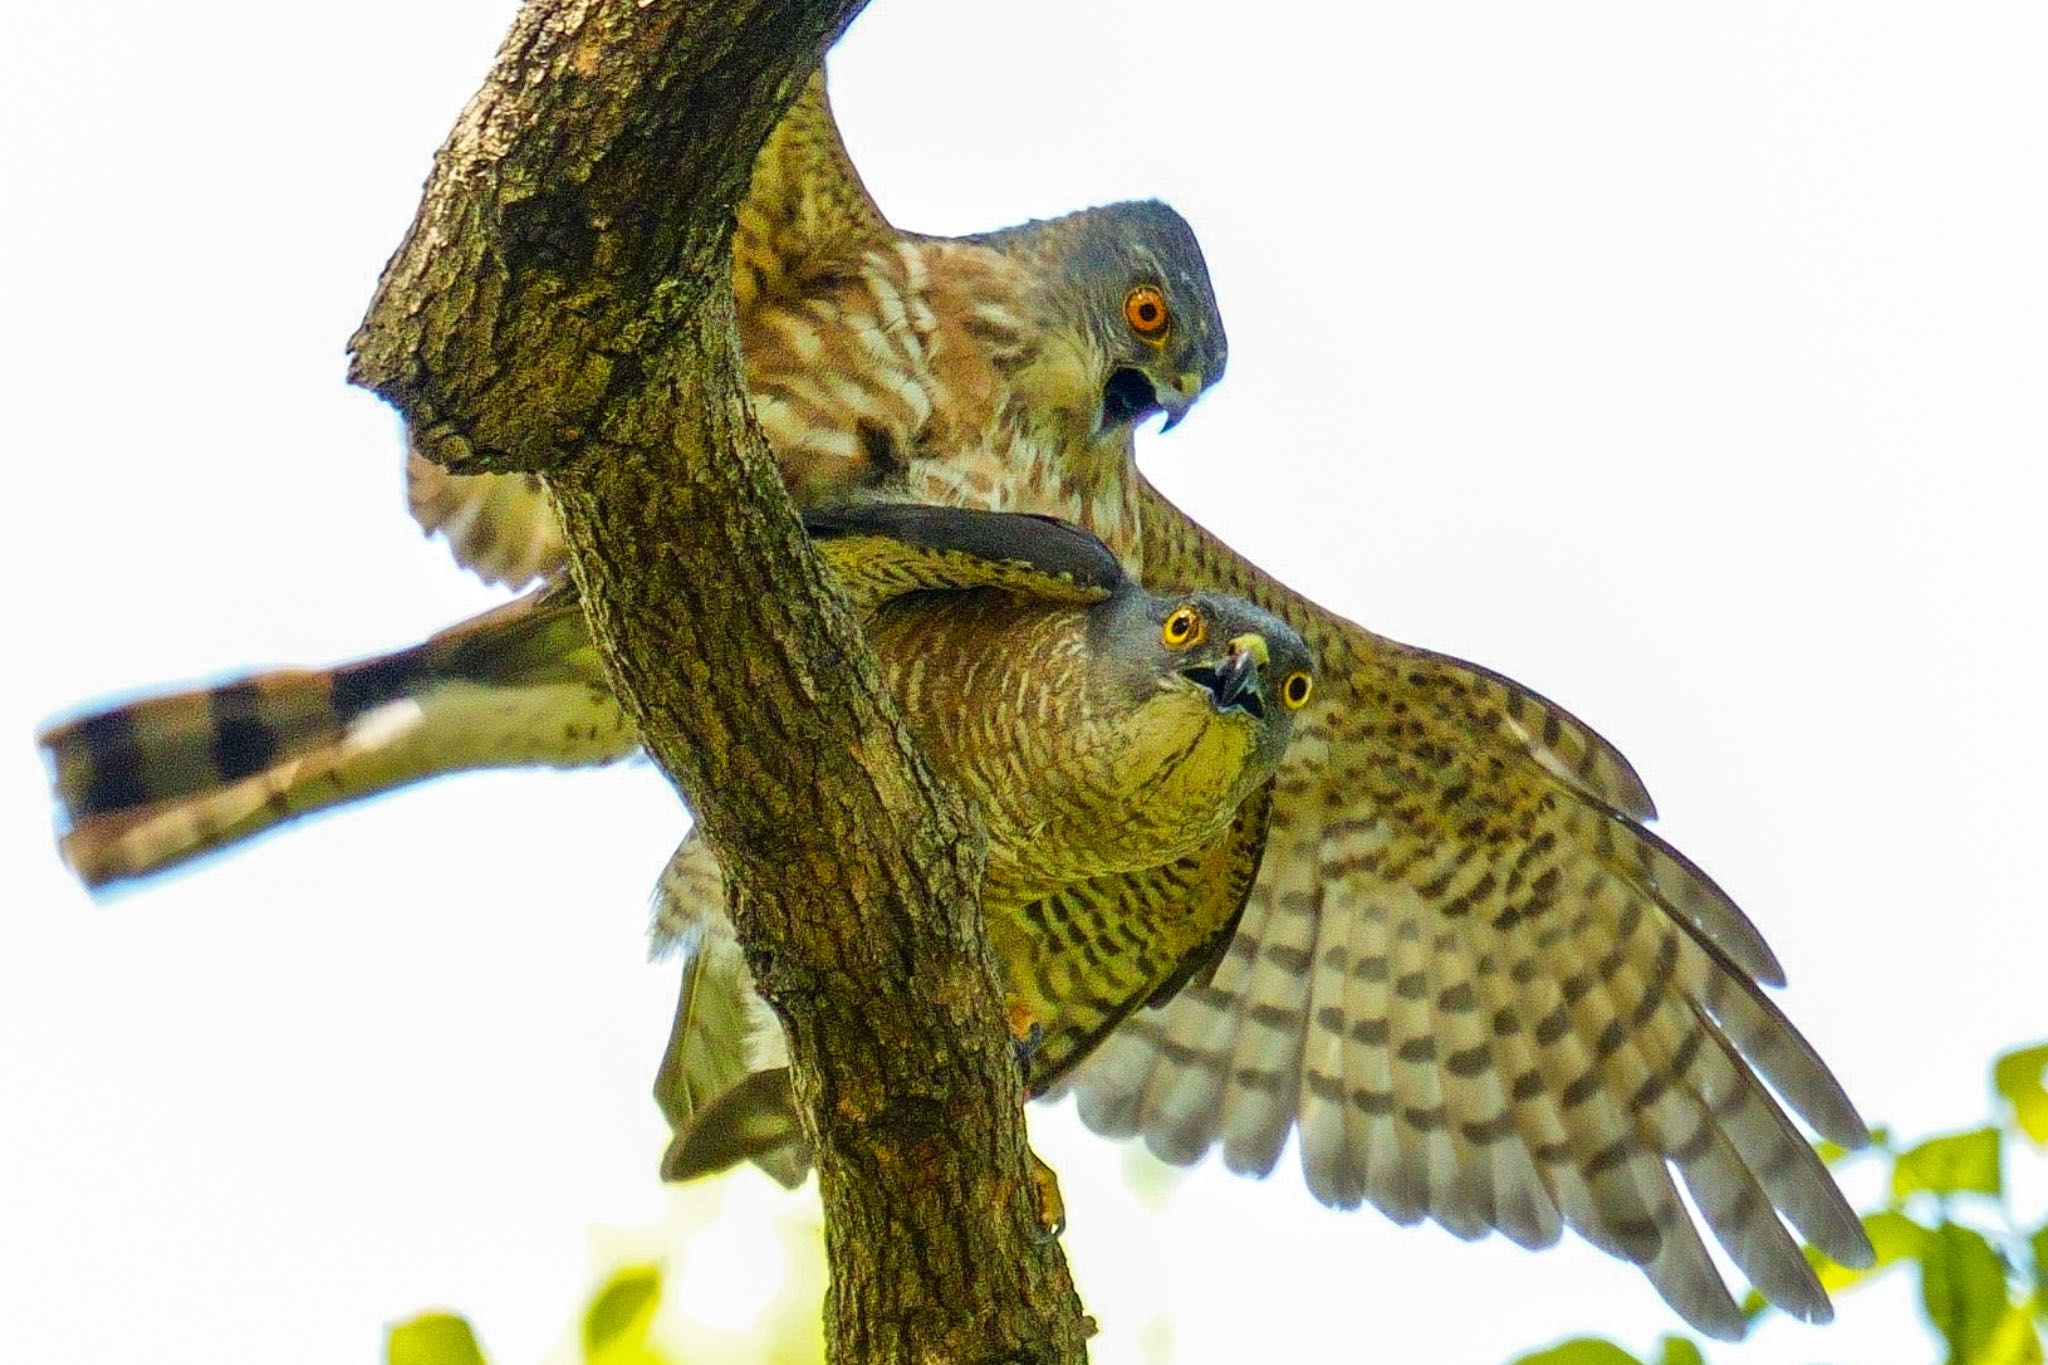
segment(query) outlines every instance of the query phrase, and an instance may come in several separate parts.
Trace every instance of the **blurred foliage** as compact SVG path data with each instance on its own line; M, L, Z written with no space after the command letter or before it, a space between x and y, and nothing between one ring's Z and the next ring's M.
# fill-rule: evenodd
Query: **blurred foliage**
M677 1365L676 1359L657 1349L648 1338L661 1297L663 1271L655 1265L634 1265L617 1270L597 1291L584 1311L581 1332L581 1359L588 1365ZM487 1365L471 1326L461 1317L442 1312L431 1312L394 1326L388 1335L386 1365Z
M386 1365L485 1365L481 1349L469 1324L458 1316L442 1312L429 1312L392 1327L387 1338Z
M2025 1147L2048 1153L2048 1042L2007 1053L1992 1068L1994 1123L1903 1144L1881 1127L1866 1150L1852 1153L1823 1141L1816 1148L1830 1167L1873 1161L1885 1163L1884 1202L1862 1216L1876 1255L1870 1269L1849 1269L1807 1250L1821 1281L1832 1296L1854 1291L1904 1264L1914 1267L1931 1342L1930 1359L1953 1365L2045 1365L2042 1337L2048 1330L2048 1209L2014 1210L2006 1184L2007 1152ZM586 1365L807 1365L822 1358L820 1306L825 1280L820 1217L812 1200L797 1211L735 1195L734 1182L707 1182L675 1190L671 1224L635 1236L639 1253L601 1256L616 1267L587 1300L579 1327L548 1360ZM391 1328L386 1365L486 1365L476 1335L461 1317L437 1310ZM1641 1357L1607 1340L1581 1337L1519 1358L1513 1365L1707 1365L1699 1343L1674 1334ZM1141 1159L1127 1157L1125 1173L1143 1202L1156 1208L1170 1200L1184 1173ZM1176 1352L1173 1324L1163 1317L1148 1324L1137 1345L1145 1359L1164 1361ZM1752 1322L1772 1312L1752 1290L1743 1305ZM647 1259L648 1246L661 1247L666 1268ZM719 1248L702 1262L691 1259L698 1245ZM737 1317L747 1325L728 1329L717 1323ZM781 1199L761 1180L762 1199Z
M1948 1365L2044 1365L2043 1332L2048 1329L2048 1209L2014 1210L2007 1195L2003 1157L2008 1143L2048 1152L2048 1043L2012 1051L1996 1059L1991 1072L1997 1121L1992 1125L1934 1136L1902 1149L1887 1130L1878 1129L1867 1153L1890 1164L1889 1199L1862 1217L1877 1256L1872 1267L1861 1270L1842 1267L1810 1248L1806 1253L1831 1296L1852 1291L1904 1263L1917 1267L1922 1310ZM1608 1341L1583 1337L1521 1358L1513 1365L1705 1365L1701 1347L1688 1339L1669 1336L1648 1362ZM1816 1148L1831 1167L1864 1157L1823 1142ZM1753 1290L1742 1305L1752 1322L1771 1311Z
M2000 1058L1994 1066L1994 1088L2012 1106L2014 1123L2037 1146L2048 1147L2048 1083L2048 1043L2014 1051Z
M666 1358L649 1344L648 1337L661 1296L661 1268L645 1264L618 1270L598 1291L585 1311L582 1327L583 1358L592 1365L664 1365Z
M733 1198L733 1186L707 1181L672 1191L672 1218L657 1227L600 1234L600 1261L616 1265L589 1296L578 1325L545 1360L595 1365L812 1365L823 1358L821 1306L825 1284L821 1218L813 1201L799 1211L773 1209L785 1196L762 1178L755 1198ZM388 1337L386 1365L487 1365L470 1324L455 1314L435 1311L393 1326ZM667 1266L630 1253L660 1247ZM718 1247L693 1264L693 1248ZM726 1328L719 1323L737 1316L745 1326ZM748 1293L734 1294L735 1275Z
M1612 1343L1603 1340L1587 1338L1566 1342L1547 1350L1523 1357L1515 1365L1645 1365L1638 1358ZM1687 1338L1667 1337L1661 1343L1654 1365L1703 1365L1699 1348Z

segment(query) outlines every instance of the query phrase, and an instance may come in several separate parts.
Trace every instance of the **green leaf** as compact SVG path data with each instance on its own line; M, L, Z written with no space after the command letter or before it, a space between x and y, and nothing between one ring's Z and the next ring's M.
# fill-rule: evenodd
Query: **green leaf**
M471 1327L461 1316L442 1312L430 1312L392 1326L388 1332L385 1358L388 1365L485 1365L485 1359Z
M1980 1352L1971 1358L1970 1365L2043 1365L2043 1347L2039 1331L2034 1322L2036 1299L2010 1305Z
M1944 1223L1927 1239L1921 1257L1923 1307L1931 1323L1950 1346L1951 1360L1977 1362L1979 1353L2000 1326L2009 1306L2004 1266L1996 1250L1981 1234L1952 1223Z
M2029 1242L2033 1265L2035 1293L2042 1312L2048 1313L2048 1222L2044 1224L2031 1235Z
M1823 1163L1831 1167L1847 1159L1873 1151L1890 1151L1892 1144L1892 1133L1888 1127L1880 1125L1869 1130L1869 1140L1867 1144L1852 1149L1826 1139L1815 1139L1812 1145Z
M1892 1183L1894 1199L1903 1199L1916 1192L1929 1191L1941 1196L1962 1191L1996 1195L2001 1191L2000 1134L1995 1127L1932 1138L1898 1156L1894 1166Z
M1704 1357L1699 1347L1689 1339L1673 1336L1662 1339L1659 1365L1705 1365Z
M1995 1090L2012 1104L2017 1126L2038 1147L2048 1148L2048 1085L2048 1042L2008 1053L1998 1058L1994 1064L1993 1075Z
M1644 1365L1638 1359L1611 1343L1600 1339L1583 1338L1566 1342L1547 1350L1519 1358L1513 1365Z
M1875 1254L1872 1265L1864 1270L1845 1267L1825 1257L1817 1257L1814 1263L1823 1287L1832 1293L1848 1289L1863 1283L1897 1262L1921 1256L1934 1232L1901 1213L1886 1210L1863 1215L1862 1222Z
M583 1326L584 1359L595 1362L627 1352L640 1352L661 1297L661 1272L659 1266L645 1265L621 1268L594 1297L586 1311Z

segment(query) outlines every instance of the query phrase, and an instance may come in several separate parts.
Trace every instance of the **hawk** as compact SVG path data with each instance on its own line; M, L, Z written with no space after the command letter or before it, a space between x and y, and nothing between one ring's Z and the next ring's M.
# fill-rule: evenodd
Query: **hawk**
M1163 1001L1215 963L1249 891L1264 843L1271 780L1315 682L1306 644L1285 624L1241 600L1201 592L1162 599L1144 591L1099 542L1057 522L925 507L872 507L805 519L863 618L887 681L926 754L981 812L989 836L981 899L1031 1094L1050 1087L1139 1004ZM722 877L708 847L694 830L662 875L656 937L685 945L686 963L674 1034L655 1092L679 1134L663 1172L674 1179L748 1155L791 1184L807 1163L786 1081L787 1054L780 1027L757 996L724 910Z
M1859 1223L1777 1099L1843 1147L1866 1142L1864 1123L1812 1048L1763 992L1784 974L1757 930L1709 876L1647 828L1656 811L1633 767L1605 739L1557 704L1488 669L1383 637L1331 613L1260 571L1144 482L1120 437L1112 470L1088 462L1105 451L1015 442L952 452L972 476L946 477L943 452L917 481L872 480L853 493L1062 514L1091 528L1152 592L1207 588L1240 595L1289 623L1311 646L1318 682L1276 778L1267 849L1237 933L1211 979L1125 1021L1064 1079L1088 1124L1185 1164L1218 1147L1236 1172L1269 1174L1293 1131L1310 1191L1336 1207L1369 1202L1404 1224L1429 1219L1466 1238L1497 1230L1528 1247L1551 1245L1566 1227L1643 1268L1660 1293L1702 1332L1733 1339L1745 1324L1678 1192L1682 1182L1707 1227L1766 1298L1809 1321L1831 1316L1825 1293L1780 1217L1838 1263L1866 1266L1873 1255ZM412 706L318 757L390 785L461 767L604 762L630 752L634 739L591 660L560 652L517 603L462 627L417 662ZM816 91L757 171L739 257L770 263L737 287L785 299L791 279L855 279L889 260L887 249L815 274L773 262L827 259L845 243L894 243L900 261L921 241L891 229L858 184ZM250 753L233 799L197 792L142 821L102 816L74 783L67 855L90 882L142 874L171 858L263 828L269 779ZM1015 393L1055 394L1054 371L1101 383L1086 395L1097 423L1141 399L1139 379L1171 414L1178 360L1143 371L1108 362L1092 321L1046 332ZM1162 358L1194 333L1222 360L1221 323L1163 283ZM1023 247L1032 232L1081 233L1071 219L991 236L993 255L1057 274L1060 252ZM1072 458L1082 471L1049 480L1045 461ZM356 793L336 787L302 799L323 803ZM1008 431L1040 430L1042 422L1014 415ZM1073 284L1044 282L1047 294L1075 298ZM799 467L792 487L816 497Z
M1128 479L1135 426L1161 411L1171 427L1224 371L1228 347L1199 246L1184 219L1163 203L1125 202L964 238L933 237L897 231L876 211L840 141L819 73L759 154L749 195L738 208L732 276L745 375L754 412L799 507L818 507L868 499L1047 513L1092 529L1131 563L1135 489ZM414 451L408 454L408 501L423 530L443 533L458 559L489 580L517 586L565 566L562 538L543 483L532 475L453 475Z

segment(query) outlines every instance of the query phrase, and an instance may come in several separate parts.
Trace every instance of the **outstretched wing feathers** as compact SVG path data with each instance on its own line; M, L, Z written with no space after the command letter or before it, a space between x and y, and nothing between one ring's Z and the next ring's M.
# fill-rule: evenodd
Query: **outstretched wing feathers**
M1707 1228L1766 1296L1805 1319L1826 1317L1828 1302L1780 1215L1833 1258L1856 1265L1871 1255L1859 1222L1765 1084L1824 1135L1851 1147L1864 1140L1863 1124L1815 1052L1762 992L1783 974L1753 925L1706 874L1639 823L1651 809L1631 768L1587 727L1495 674L1383 641L1314 607L1241 560L1148 488L1143 547L1153 588L1199 583L1249 595L1299 628L1318 652L1319 690L1282 768L1265 863L1237 934L1211 984L1125 1023L1072 1076L1084 1121L1106 1133L1142 1133L1157 1155L1185 1163L1219 1143L1234 1170L1268 1171L1298 1122L1304 1175L1319 1199L1344 1207L1368 1200L1401 1222L1427 1217L1465 1237L1496 1228L1527 1246L1551 1243L1565 1225L1642 1268L1679 1311L1712 1335L1739 1336L1744 1323L1678 1193L1682 1181Z
M528 474L455 474L409 448L405 473L409 510L425 534L442 533L458 563L474 571L484 582L519 588L565 564L566 549L552 499L539 477Z
M1390 651L1414 663L1409 682L1426 687L1452 682L1478 702L1474 715L1499 717L1496 723L1557 780L1632 819L1640 821L1656 818L1655 805L1639 775L1616 747L1566 709L1524 685L1483 666L1419 647L1382 642Z
M1782 966L1751 920L1704 871L1659 836L1618 812L1610 812L1594 840L1617 874L1651 894L1671 914L1688 923L1757 982L1773 987L1786 984Z

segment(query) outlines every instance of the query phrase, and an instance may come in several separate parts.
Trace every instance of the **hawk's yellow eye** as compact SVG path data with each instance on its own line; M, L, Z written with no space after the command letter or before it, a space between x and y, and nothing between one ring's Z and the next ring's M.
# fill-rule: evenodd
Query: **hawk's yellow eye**
M1303 671L1296 671L1289 674L1281 683L1280 694L1285 705L1292 710L1298 710L1306 704L1312 694L1313 681L1309 674Z
M1127 294L1124 307L1127 323L1142 337L1153 341L1163 337L1170 321L1167 303L1163 292L1155 286L1145 285L1134 288Z
M1179 649L1190 647L1200 642L1204 634L1204 626L1201 616L1193 608L1183 606L1172 612L1166 620L1162 629L1162 640L1168 647Z

